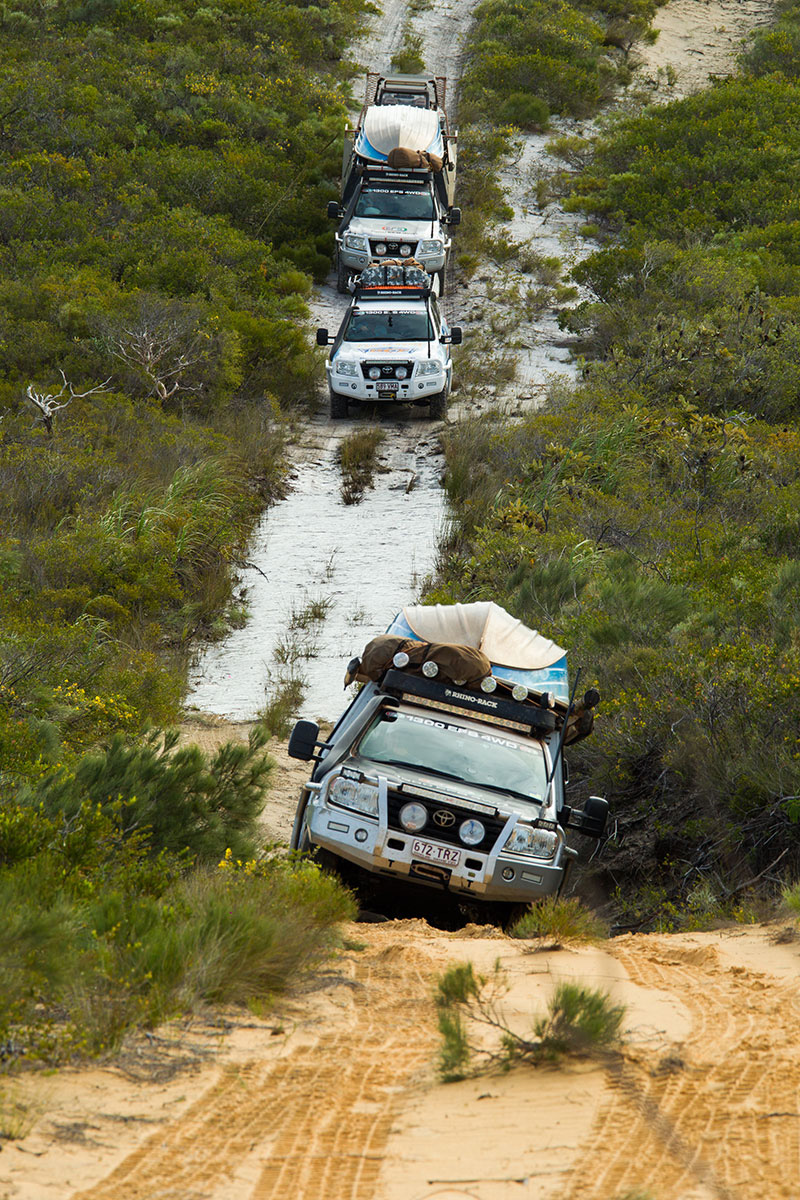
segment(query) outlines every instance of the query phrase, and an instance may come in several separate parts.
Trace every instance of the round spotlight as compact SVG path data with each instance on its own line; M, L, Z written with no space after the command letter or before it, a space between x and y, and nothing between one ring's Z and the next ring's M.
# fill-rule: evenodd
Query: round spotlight
M410 802L402 807L399 813L399 821L403 828L408 832L413 833L417 832L423 828L427 822L428 813L423 805L417 802Z
M422 673L429 678L433 678L438 675L439 669L437 664L432 661L425 661L422 666Z
M393 665L397 668L401 669L407 666L410 660L409 655L405 652L400 651L393 656Z
M406 367L401 366L396 369L395 374L397 379L404 380L407 376L408 372Z
M484 825L478 819L470 818L461 823L459 829L459 835L463 844L474 847L478 845L483 840L486 831Z
M402 244L400 248L400 253L402 257L407 257L411 256L412 252L412 247L406 244Z
M497 687L497 682L495 678L490 675L481 680L480 687L483 692L487 693L491 693L495 691Z
M375 253L380 256L384 256L387 252L387 244L380 242L375 245Z
M551 692L543 692L540 696L540 706L547 709L553 708L555 704L555 695Z
M368 374L370 379L375 380L380 378L381 373L380 368L372 366L369 370Z
M515 701L524 701L528 695L528 690L525 685L518 683L512 687L512 696Z

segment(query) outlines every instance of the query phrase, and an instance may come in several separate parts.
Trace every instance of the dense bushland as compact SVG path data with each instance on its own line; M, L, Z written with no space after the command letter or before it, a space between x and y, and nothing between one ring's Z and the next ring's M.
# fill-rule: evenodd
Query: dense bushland
M327 272L332 238L324 212L337 168L347 69L339 59L366 6L358 0L305 9L277 3L247 3L226 11L185 2L36 5L21 2L1 15L5 65L0 83L0 725L0 784L7 794L21 778L45 772L120 729L132 737L149 722L166 723L177 717L190 643L236 619L232 575L251 522L280 487L283 429L281 409L311 394L316 370L303 325L310 274Z
M598 3L570 0L548 3L543 0L483 0L476 10L476 22L467 47L468 66L462 89L464 115L471 120L478 114L522 128L545 128L551 112L582 117L593 113L621 86L631 81L628 55L635 42L655 39L650 24L659 0L602 0Z
M213 636L242 615L234 598L235 568L255 516L280 490L287 412L313 395L316 369L304 327L311 277L327 273L332 237L323 211L334 194L348 67L339 61L367 6L360 0L308 7L252 0L223 9L180 1L35 4L20 0L0 14L4 55L0 92L0 935L0 1035L7 1065L113 1046L125 1029L204 1002L265 996L324 951L351 902L313 868L257 858L257 825L270 772L260 729L246 746L228 745L210 760L151 727L171 724L179 714L189 653L198 636Z
M209 760L195 747L176 748L176 735L152 735L139 746L126 745L123 735L116 735L106 750L85 755L74 772L62 769L30 785L0 809L0 1029L6 1069L113 1050L127 1030L214 1002L268 1004L273 995L337 944L336 925L354 913L350 896L309 862L291 862L283 856L259 856L257 821L271 764L262 752L266 733L256 726L248 744L226 744Z
M457 515L437 599L497 598L525 621L560 640L605 696L595 735L570 754L575 798L600 790L613 801L612 837L592 869L600 896L615 894L619 922L703 922L712 913L742 914L743 897L800 868L795 826L800 813L800 745L796 718L800 700L800 494L798 209L789 166L798 155L797 4L791 4L775 29L758 35L739 76L692 98L615 121L595 146L590 166L577 180L574 202L600 222L607 242L575 272L595 298L565 315L564 324L581 334L590 357L576 388L554 387L546 409L511 426L497 415L462 424L448 435L448 487Z

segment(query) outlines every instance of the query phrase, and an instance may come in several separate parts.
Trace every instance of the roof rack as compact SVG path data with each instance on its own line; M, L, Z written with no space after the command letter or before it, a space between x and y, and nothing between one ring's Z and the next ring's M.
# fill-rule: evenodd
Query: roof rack
M391 694L408 695L436 701L446 705L478 713L484 716L502 721L510 721L541 733L552 732L557 726L557 715L552 709L503 698L495 693L487 693L472 691L454 684L418 676L396 669L388 669L379 685L381 690Z
M432 292L433 282L429 274L418 264L395 261L370 264L353 282L352 290L359 296L368 295L378 297L399 296L407 298L426 297Z

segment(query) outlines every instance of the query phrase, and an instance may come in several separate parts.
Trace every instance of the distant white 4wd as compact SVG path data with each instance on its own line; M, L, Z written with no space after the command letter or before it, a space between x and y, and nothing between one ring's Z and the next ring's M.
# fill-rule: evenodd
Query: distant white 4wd
M451 344L461 344L461 327L449 327L441 314L437 300L432 291L430 277L417 267L369 267L355 285L355 296L335 337L331 338L326 327L317 330L317 345L332 347L326 366L332 418L346 418L350 401L386 401L428 404L431 418L441 418L445 415L452 378Z

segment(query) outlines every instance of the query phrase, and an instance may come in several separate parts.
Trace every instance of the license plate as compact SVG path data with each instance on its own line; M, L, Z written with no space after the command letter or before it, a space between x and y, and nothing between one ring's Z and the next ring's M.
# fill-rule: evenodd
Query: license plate
M377 389L379 392L390 393L396 393L398 389L398 383L378 382Z
M411 846L412 856L429 861L438 862L453 867L459 865L461 853L458 849L434 844L414 839Z

